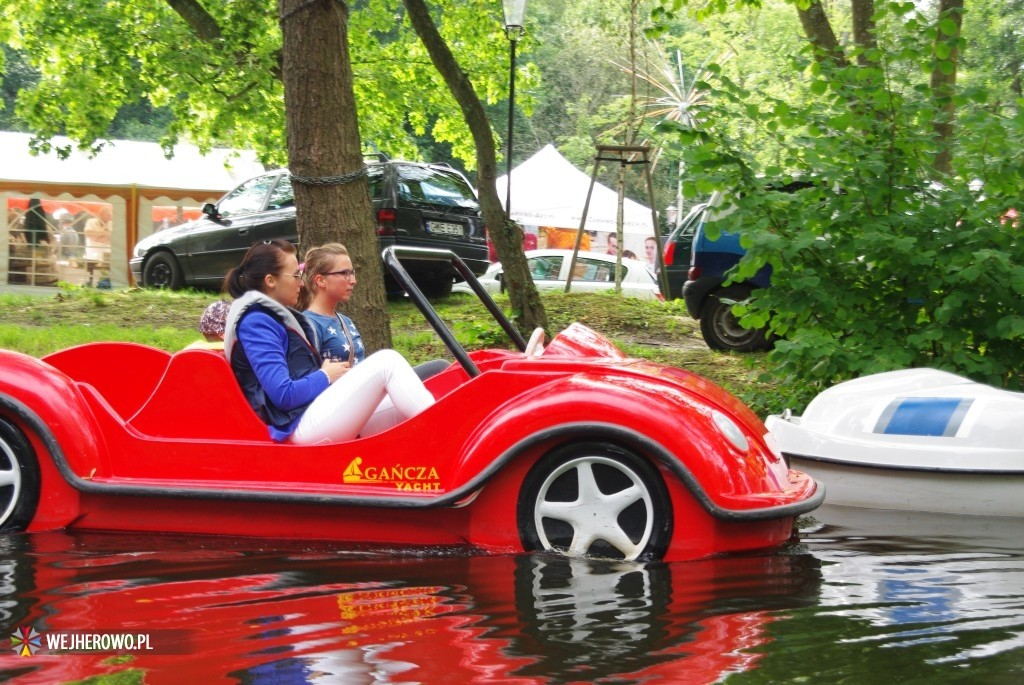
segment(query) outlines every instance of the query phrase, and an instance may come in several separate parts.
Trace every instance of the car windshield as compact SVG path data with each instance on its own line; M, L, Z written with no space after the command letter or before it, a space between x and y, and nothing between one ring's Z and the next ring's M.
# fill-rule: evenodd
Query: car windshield
M218 211L222 217L238 216L262 211L264 207L264 202L269 191L277 179L277 175L266 175L254 178L247 181L223 198L218 206Z
M415 204L454 207L476 211L479 207L473 190L459 174L433 168L407 165L398 165L398 199Z

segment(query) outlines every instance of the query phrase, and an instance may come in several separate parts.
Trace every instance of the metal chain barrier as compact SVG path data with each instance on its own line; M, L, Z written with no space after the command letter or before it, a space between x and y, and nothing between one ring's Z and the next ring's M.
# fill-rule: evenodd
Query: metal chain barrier
M368 172L367 167L364 166L353 172L346 174L334 176L314 177L299 176L294 174L290 175L292 181L308 185L320 186L335 185L340 185L355 181L367 175Z

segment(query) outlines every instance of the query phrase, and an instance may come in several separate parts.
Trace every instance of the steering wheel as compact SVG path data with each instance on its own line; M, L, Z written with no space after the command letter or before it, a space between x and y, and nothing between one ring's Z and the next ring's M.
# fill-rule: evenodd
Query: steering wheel
M544 351L545 332L543 328L538 327L533 332L526 346L524 355L528 359L540 356Z

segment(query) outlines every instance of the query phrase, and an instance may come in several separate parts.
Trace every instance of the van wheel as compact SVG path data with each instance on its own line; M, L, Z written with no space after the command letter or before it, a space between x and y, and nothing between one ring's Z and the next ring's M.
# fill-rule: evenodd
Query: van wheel
M700 325L702 336L711 349L722 351L751 352L770 348L765 328L753 329L743 327L732 311L733 303L743 301L750 296L751 290L745 287L733 286L717 291L709 296L700 313Z
M175 290L181 288L183 283L181 269L174 256L166 252L161 251L151 256L144 264L142 276L143 286L154 288Z
M34 450L21 432L13 425L0 417L0 533L22 531L28 526L34 516L39 499L40 489L40 475L38 463Z
M554 551L573 557L586 556L630 560L662 559L669 545L672 529L672 509L666 486L656 468L648 460L617 446L599 443L574 443L547 454L536 463L525 478L518 500L517 519L521 540L526 550Z

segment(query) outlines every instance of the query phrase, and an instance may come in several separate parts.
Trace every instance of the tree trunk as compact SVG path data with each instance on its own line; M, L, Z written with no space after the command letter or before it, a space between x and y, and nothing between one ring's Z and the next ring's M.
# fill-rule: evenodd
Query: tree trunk
M340 0L279 0L282 35L282 72L285 100L288 156L297 213L297 228L300 245L300 260L307 249L328 242L342 242L348 249L359 274L359 285L348 305L348 313L356 320L368 351L391 347L381 260L379 254L373 210L368 191L357 120L347 36L348 6Z
M814 55L819 62L826 62L838 67L846 66L848 62L837 39L826 14L819 0L813 0L806 9L797 7L799 17L806 36L815 48Z
M860 66L868 66L878 62L869 55L866 52L878 48L875 33L875 24L872 18L875 12L874 0L851 0L853 38L856 45L864 49L857 57L857 61Z
M931 82L932 96L936 101L937 115L933 128L937 138L938 152L934 161L934 171L940 175L948 175L952 173L955 107L954 98L959 54L957 43L961 33L963 6L963 0L940 0L939 5L938 22L949 19L955 23L955 31L951 36L938 31L935 42L936 48L941 44L950 45L950 53L946 59L938 59L931 73Z
M448 87L461 109L475 142L478 172L478 189L483 216L503 268L503 281L508 291L516 323L522 329L547 328L546 314L529 271L523 250L523 232L518 225L507 219L496 190L497 165L494 138L484 108L471 83L459 65L438 31L423 0L403 0L411 24L427 50L435 67L445 80Z

